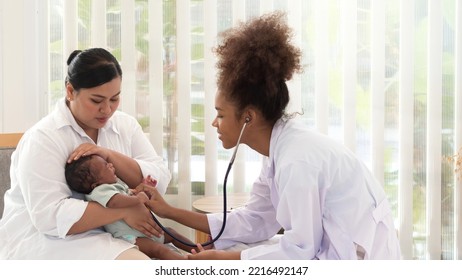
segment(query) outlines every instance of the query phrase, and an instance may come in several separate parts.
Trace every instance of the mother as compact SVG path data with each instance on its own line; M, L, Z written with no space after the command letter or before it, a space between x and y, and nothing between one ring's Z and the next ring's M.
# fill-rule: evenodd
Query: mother
M68 58L68 74L65 81L66 97L59 101L54 111L36 124L25 133L12 157L11 170L11 188L5 195L5 207L3 217L0 222L0 258L5 259L149 259L137 249L135 245L114 238L99 227L122 219L131 226L148 235L159 235L160 230L153 221L149 212L142 204L128 208L110 209L102 207L98 203L83 201L81 195L71 192L66 183L64 169L66 163L91 154L97 154L115 166L118 176L132 188L137 187L148 174L157 181L159 193L164 193L171 178L170 174L146 137L136 119L117 110L121 96L122 71L118 62L112 54L102 48L94 48L81 51L74 51Z

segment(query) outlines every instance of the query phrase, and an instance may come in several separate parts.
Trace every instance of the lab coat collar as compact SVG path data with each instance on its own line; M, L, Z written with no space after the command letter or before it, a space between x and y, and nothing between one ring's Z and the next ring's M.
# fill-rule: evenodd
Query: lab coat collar
M81 136L84 137L89 137L85 132L77 123L69 108L66 104L65 97L57 101L55 112L55 120L57 125L57 129L61 129L61 128L69 126ZM107 123L101 130L105 131L111 129L117 134L119 134L119 130L115 127L111 118ZM114 113L117 114L117 112Z
M284 128L288 121L289 120L280 119L278 120L277 120L273 127L270 140L270 146L269 159L267 162L269 168L273 168L274 154L274 150L277 144L279 137L282 133Z

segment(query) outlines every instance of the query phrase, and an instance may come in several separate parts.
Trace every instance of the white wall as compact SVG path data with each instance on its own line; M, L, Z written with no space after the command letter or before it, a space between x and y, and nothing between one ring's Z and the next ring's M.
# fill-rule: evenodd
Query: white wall
M47 40L46 23L47 1L39 0L0 0L0 120L0 132L23 132L47 113L46 102L46 83L47 71L40 71L39 66L43 67L47 60L46 44Z

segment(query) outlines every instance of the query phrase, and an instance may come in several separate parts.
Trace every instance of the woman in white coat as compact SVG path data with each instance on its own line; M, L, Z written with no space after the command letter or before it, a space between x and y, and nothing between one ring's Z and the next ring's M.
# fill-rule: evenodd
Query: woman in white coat
M84 201L83 196L72 192L67 185L64 172L66 163L84 156L98 154L116 167L117 175L133 188L139 185L146 176L151 175L158 183L159 192L164 193L170 180L171 176L162 159L155 151L135 118L117 110L121 95L122 70L114 56L104 49L96 48L83 51L74 51L68 59L68 71L66 79L66 97L59 101L54 111L35 125L25 133L12 157L11 170L11 189L6 192L4 213L0 223L0 259L150 259L138 250L135 245L116 238L102 230L101 226L122 220L149 236L159 236L160 229L153 221L150 213L142 203L136 206L116 209L105 208L95 202Z
M197 254L190 255L190 259L400 259L400 250L389 204L383 189L360 160L347 149L325 136L309 130L294 117L284 113L289 100L289 94L286 82L296 72L300 72L300 51L290 44L291 31L285 23L284 14L274 13L250 21L224 33L223 41L216 50L218 57L218 91L215 102L217 116L213 123L225 148L229 149L235 146L242 131L241 141L265 157L260 175L252 187L250 200L244 208L237 209L228 214L226 228L218 241L214 244L216 249L226 249L241 243L251 244L270 239L282 228L285 233L269 245L254 246L243 250L202 250L200 246ZM221 228L223 215L219 213L206 215L167 205L154 189L147 187L139 187L152 195L148 206L162 217L168 218L210 234L214 238Z

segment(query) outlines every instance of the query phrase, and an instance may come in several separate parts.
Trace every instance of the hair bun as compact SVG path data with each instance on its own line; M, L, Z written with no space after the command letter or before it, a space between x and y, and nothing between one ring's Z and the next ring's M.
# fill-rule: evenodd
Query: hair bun
M81 50L74 50L69 56L67 60L67 65L69 66L73 60L78 54L82 52Z

